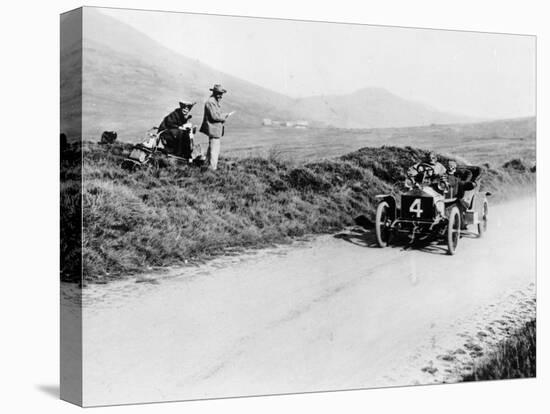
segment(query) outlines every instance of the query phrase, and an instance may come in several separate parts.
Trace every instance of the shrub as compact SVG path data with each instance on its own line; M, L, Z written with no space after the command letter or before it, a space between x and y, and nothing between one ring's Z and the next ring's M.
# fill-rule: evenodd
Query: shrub
M513 159L509 161L508 161L503 164L503 168L508 170L513 170L521 172L525 172L527 169L522 159Z

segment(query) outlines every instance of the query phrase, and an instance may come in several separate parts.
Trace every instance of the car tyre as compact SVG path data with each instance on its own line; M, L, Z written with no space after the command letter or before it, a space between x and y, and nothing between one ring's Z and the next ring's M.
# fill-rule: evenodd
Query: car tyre
M458 207L455 206L450 209L447 230L447 243L448 251L449 255L454 255L456 251L460 237L461 227L461 222L460 213Z
M383 201L378 204L376 212L376 216L375 225L376 235L378 246L382 248L387 246L389 244L390 240L391 231L387 225L389 217L389 204L385 201Z
M478 236L480 239L487 230L488 224L488 203L486 199L483 203L483 205L481 215L479 222L477 226L478 234Z

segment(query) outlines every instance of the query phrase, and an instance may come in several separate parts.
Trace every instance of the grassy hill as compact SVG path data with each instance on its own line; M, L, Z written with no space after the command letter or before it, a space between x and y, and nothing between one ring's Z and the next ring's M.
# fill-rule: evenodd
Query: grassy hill
M82 149L84 186L82 190L83 268L85 280L103 280L142 271L149 266L179 265L187 261L191 263L238 248L252 248L287 242L302 235L334 232L354 223L354 218L363 214L372 219L376 203L374 195L391 191L395 182L403 180L406 168L424 156L425 151L409 147L364 148L337 158L299 164L282 161L275 156L238 159L222 158L218 173L201 172L198 168L178 165L169 159L160 157L148 168L130 174L119 166L130 146L125 143L107 147L86 142ZM512 196L512 187L524 191L533 190L535 174L517 159L504 167L488 169L483 187L496 192L497 197ZM70 217L80 217L80 203L70 201L79 194L73 189L79 185L77 172L65 167L62 178L64 205L69 206L64 221L70 221ZM64 280L74 280L80 269L71 268L71 261L66 261L61 275ZM68 160L76 148L66 150L63 157ZM72 253L62 249L62 256Z
M363 147L377 147L382 145L407 146L433 149L441 153L453 154L476 164L490 163L494 165L500 165L513 158L522 158L525 162L534 163L536 154L536 119L532 117L465 124L432 125L415 127L369 129L338 129L334 128L318 129L264 128L260 131L248 129L238 130L228 126L222 146L224 154L236 157L245 157L263 155L275 151L290 159L302 162L319 158L340 156ZM199 133L195 141L202 145L207 143L206 138Z

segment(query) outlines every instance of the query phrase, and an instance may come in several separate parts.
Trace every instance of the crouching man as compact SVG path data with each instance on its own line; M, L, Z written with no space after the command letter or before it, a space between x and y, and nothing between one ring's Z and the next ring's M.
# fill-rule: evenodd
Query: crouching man
M192 117L189 113L192 108L196 103L183 101L179 103L179 107L165 117L159 126L159 130L162 143L168 153L187 159L191 158L193 147L192 138L192 124L189 122Z

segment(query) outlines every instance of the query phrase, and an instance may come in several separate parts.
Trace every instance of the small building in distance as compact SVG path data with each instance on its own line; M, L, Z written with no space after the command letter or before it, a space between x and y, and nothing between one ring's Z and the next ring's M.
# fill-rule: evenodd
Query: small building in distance
M265 118L267 119L263 119L262 124L262 126L267 127L279 127L284 126L282 121L278 121L269 119Z
M269 118L264 118L262 121L262 126L267 127L282 127L293 128L291 127L298 128L308 128L309 126L309 122L305 120L291 121L283 121L273 120Z

